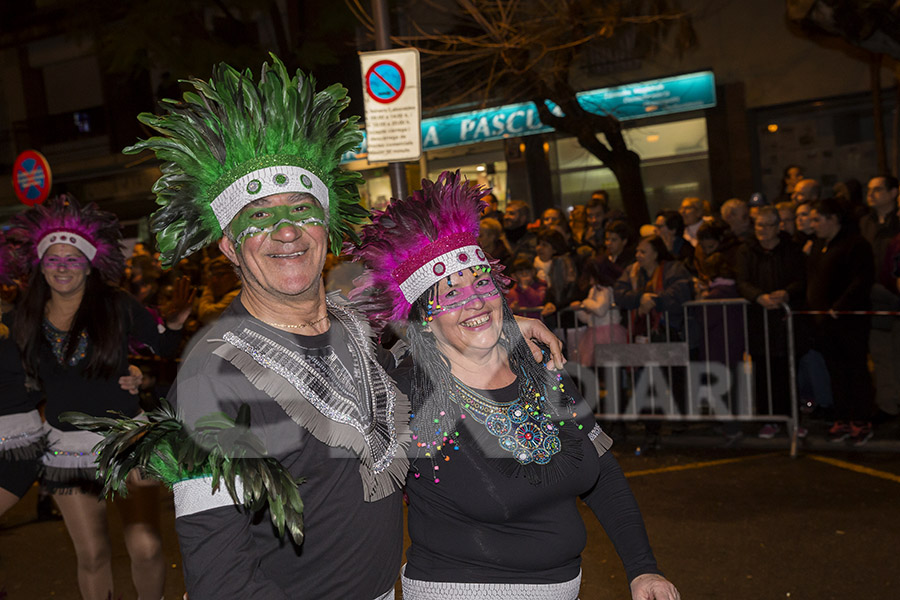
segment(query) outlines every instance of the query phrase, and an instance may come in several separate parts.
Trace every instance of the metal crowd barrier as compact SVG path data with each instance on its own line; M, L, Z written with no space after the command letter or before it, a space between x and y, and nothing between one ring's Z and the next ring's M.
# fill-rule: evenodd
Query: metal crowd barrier
M683 304L681 329L673 327L670 318L662 318L654 335L639 335L652 329L651 315L638 316L636 311L620 311L626 342L596 344L589 358L578 352L584 335L592 335L588 326L563 326L572 322L574 309L563 309L556 314L556 334L567 343L567 371L579 384L598 419L627 421L644 420L784 423L789 435L791 456L796 455L798 437L799 411L792 312L786 304L781 307L785 321L785 340L773 340L768 319L761 311L763 353L754 357L751 352L748 310L766 310L741 299L691 301ZM774 407L772 365L774 360L787 360L790 414L777 414ZM765 368L766 406L758 406L754 369ZM786 357L775 357L771 350L773 341L786 343Z

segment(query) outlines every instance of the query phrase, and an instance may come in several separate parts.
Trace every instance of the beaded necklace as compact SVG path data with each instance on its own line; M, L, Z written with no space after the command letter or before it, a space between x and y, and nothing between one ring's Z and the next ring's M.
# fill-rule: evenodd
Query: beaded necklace
M450 449L458 452L460 431L454 427L470 416L496 438L500 447L506 452L510 453L520 467L548 465L553 457L561 451L560 428L566 425L566 420L557 420L545 394L538 391L536 384L524 372L517 399L506 403L493 401L455 378L452 387L446 397L461 409L458 419L451 423L453 419L444 409L427 427L421 427L415 422L416 414L412 415L413 442L416 446L432 464L434 483L439 483L440 463L451 461ZM574 400L566 394L561 375L557 374L557 383L550 388L568 397L568 409L572 407ZM576 422L577 412L571 412L573 426L580 430L584 426ZM420 478L421 474L413 465L412 471L415 478ZM430 428L434 433L428 434Z
M559 428L553 421L545 396L536 390L530 379L526 381L516 400L508 403L498 403L485 397L455 378L454 386L449 395L450 399L465 410L475 420L485 426L486 430L498 439L499 446L507 452L511 453L518 463L524 465L534 462L538 464L547 464L560 449Z
M44 319L43 324L43 329L45 337L49 343L53 353L60 365L65 365L65 351L68 341L69 332L59 330L50 323L48 319ZM74 366L86 356L86 352L88 339L85 331L82 331L79 335L75 350L68 361L68 366Z

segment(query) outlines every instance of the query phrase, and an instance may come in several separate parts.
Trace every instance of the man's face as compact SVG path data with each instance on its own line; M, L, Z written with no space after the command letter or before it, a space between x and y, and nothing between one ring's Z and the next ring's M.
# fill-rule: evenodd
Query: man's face
M795 221L796 229L804 234L809 235L813 233L811 222L811 206L808 204L803 204L797 207L795 215Z
M773 214L765 214L762 216L758 216L754 224L754 232L757 239L763 247L777 240L779 232L779 221Z
M524 225L527 223L528 215L527 207L516 204L514 204L507 207L503 217L503 224L505 229L515 229Z
M570 224L581 223L586 223L586 209L585 205L576 205L572 207L570 212L569 219Z
M690 198L685 198L682 202L679 211L683 219L686 226L690 226L700 221L702 217L702 213L695 200Z
M833 215L829 216L823 215L814 209L811 213L811 225L817 237L824 240L829 241L840 231L840 223L838 217Z
M817 200L814 196L813 189L815 185L815 182L811 180L802 180L797 183L791 196L792 201L799 203L807 202Z
M897 203L898 189L888 189L885 178L881 177L877 177L869 180L867 191L867 202L870 207L879 210L887 211L897 207Z
M321 275L327 252L328 233L325 224L325 213L315 198L307 194L286 193L268 196L246 206L232 221L229 227L235 242L224 236L220 242L220 248L227 257L241 269L246 292L270 301L279 301L317 295L322 284Z
M664 241L667 247L671 248L675 235L675 231L667 227L665 217L660 215L655 219L656 232Z
M498 210L498 200L491 194L489 194L482 199L486 204L485 208L482 211L482 216L485 216Z
M749 209L746 205L741 204L733 208L727 221L732 230L732 232L738 235L748 230L750 224Z
M606 216L606 213L602 206L587 207L586 214L586 220L588 226L595 230L600 228Z
M626 241L616 233L608 230L605 234L605 243L608 253L613 256L618 256L624 249Z
M795 224L795 216L793 210L789 209L779 209L780 225L780 229L792 235L796 232Z

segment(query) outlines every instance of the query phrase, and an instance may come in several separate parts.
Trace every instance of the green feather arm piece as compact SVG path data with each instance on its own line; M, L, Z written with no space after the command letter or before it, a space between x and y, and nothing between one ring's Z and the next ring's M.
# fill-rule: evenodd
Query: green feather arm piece
M170 405L163 400L159 408L144 414L140 420L129 418L120 413L111 411L112 417L95 417L75 412L62 413L60 419L82 429L99 433L105 437L93 450L99 454L97 472L105 495L127 495L126 479L131 471L137 467L143 476L158 480L171 488L176 482L199 477L211 477L213 489L224 486L233 500L253 513L268 506L271 519L280 535L287 529L295 543L300 544L303 539L303 505L298 486L304 479L296 479L274 458L265 456L265 449L259 438L250 431L250 410L247 404L242 405L235 420L223 413L213 413L197 421L193 431L189 432ZM243 485L243 493L239 494L234 482L239 476Z

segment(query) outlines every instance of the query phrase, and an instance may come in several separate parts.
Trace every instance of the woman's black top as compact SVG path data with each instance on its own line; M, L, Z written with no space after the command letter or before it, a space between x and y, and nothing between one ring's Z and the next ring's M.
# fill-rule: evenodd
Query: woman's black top
M563 443L580 443L578 465L560 481L550 485L530 483L527 477L509 475L496 459L487 458L484 449L496 456L497 439L472 417L459 421L459 450L446 449L450 461L415 458L406 489L409 500L408 525L411 545L407 551L406 577L417 580L446 582L547 584L565 582L578 576L587 533L576 502L579 497L590 507L613 542L624 563L629 581L642 573L659 573L636 501L615 458L609 451L601 456L587 435L596 423L585 403L578 397L577 410L583 429ZM477 391L497 403L512 403L518 395L518 382L499 390ZM401 391L409 392L408 373L396 373ZM513 457L500 459L514 464ZM430 474L437 473L439 484ZM557 454L549 465L561 458Z
M110 416L108 411L113 410L130 417L136 416L140 411L138 396L122 389L118 382L119 377L128 374L128 344L130 339L136 339L150 348L155 354L166 357L175 355L181 336L181 331L171 331L158 324L152 315L135 299L123 291L115 291L124 335L121 341L121 359L114 375L108 378L88 377L84 371L93 348L88 338L84 350L84 356L73 365L61 363L45 333L41 341L38 372L47 402L45 412L46 421L55 428L66 431L77 430L73 425L59 422L59 414L68 411L82 412L94 416ZM82 354L77 350L74 357L78 357ZM94 318L104 318L103 314Z

